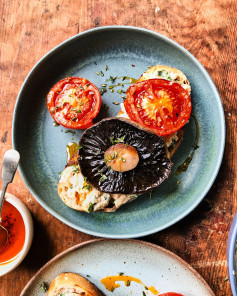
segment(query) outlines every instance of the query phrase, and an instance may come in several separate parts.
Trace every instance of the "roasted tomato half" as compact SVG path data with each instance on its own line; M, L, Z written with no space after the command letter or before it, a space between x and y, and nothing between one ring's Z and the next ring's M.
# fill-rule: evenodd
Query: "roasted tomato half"
M68 77L57 82L50 91L47 96L47 106L49 111L51 115L57 123L67 128L76 129L84 129L89 127L93 125L92 121L97 115L100 109L101 103L101 97L98 88L85 78L75 77Z
M151 129L160 136L168 135L177 131L186 124L190 117L191 111L191 98L187 91L177 83L162 79L149 79L130 86L127 91L127 97L124 103L126 111L130 119L137 122L146 127Z

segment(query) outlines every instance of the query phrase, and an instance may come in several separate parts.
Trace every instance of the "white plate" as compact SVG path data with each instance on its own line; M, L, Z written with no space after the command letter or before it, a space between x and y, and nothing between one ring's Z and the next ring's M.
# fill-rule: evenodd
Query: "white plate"
M147 296L152 294L144 289L142 285L132 282L128 288L122 282L120 287L115 289L113 294L105 289L100 280L106 276L117 275L120 271L127 275L139 278L146 286L154 286L160 293L171 292L181 293L185 296L214 296L214 294L201 276L184 261L172 253L156 245L145 242L134 240L109 240L99 239L77 245L60 254L47 263L31 280L22 292L20 296L40 296L47 295L39 288L42 281L49 283L59 274L63 272L71 272L78 273L83 276L89 275L88 279L92 282L107 295L119 296L134 295L142 295L143 290Z

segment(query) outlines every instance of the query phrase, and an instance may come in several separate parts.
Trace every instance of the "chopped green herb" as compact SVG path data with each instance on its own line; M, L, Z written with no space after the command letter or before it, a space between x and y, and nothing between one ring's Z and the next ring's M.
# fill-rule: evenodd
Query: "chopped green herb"
M106 84L101 84L102 87L106 87L108 85Z
M126 162L126 159L122 157L121 156L121 161L124 162Z
M71 110L76 113L81 113L81 110L80 109L72 108ZM77 117L76 116L76 118L77 118Z
M89 213L93 211L94 204L92 203L90 203L88 207L88 211Z
M114 105L119 105L119 102L113 102Z
M68 77L67 82L69 82L71 78L69 78Z
M54 127L58 127L60 125L55 121L54 120L53 125Z
M82 106L85 104L82 102L80 102L79 105Z
M151 199L153 191L151 190L149 193L149 198Z
M107 176L101 173L101 178L99 180L100 183L104 182L107 178Z
M115 288L113 287L111 287L111 292L113 292Z
M100 70L100 74L103 78L104 74L102 71L101 72Z
M116 86L120 86L124 87L124 84L120 83L117 83Z
M43 292L47 292L48 288L48 286L46 282L42 281L42 284L41 282L40 287Z
M82 189L87 189L89 192L92 188L91 185L87 184L83 186Z
M88 87L90 84L91 83L87 83L86 86Z
M121 137L116 139L115 141L114 139L114 143L124 143L125 135ZM112 144L113 144L113 143L112 142Z
M146 294L143 290L142 295L145 296L146 296Z
M58 175L61 176L62 174L62 172L58 172Z
M90 275L85 275L88 277L90 277Z
M72 189L73 187L73 185L72 185L68 188Z
M106 71L110 69L109 68L106 64L105 69Z
M125 273L122 272L118 272L118 275L121 276Z
M80 84L79 88L83 90L84 90L84 86L83 88Z
M120 78L122 79L120 80L124 81L126 78L126 76L124 76Z
M126 286L130 286L130 280L127 280Z
M79 173L79 167L77 165L73 165L74 168L72 172L75 173Z
M177 185L179 185L181 181L182 180L178 180L177 183Z
M113 157L113 159L116 159L118 154L117 150L116 152L115 150Z
M72 133L73 137L75 135L76 131L66 130L65 133Z
M96 76L97 74L99 77L100 73L101 72L96 72Z
M109 80L113 82L112 83L117 79L117 76L112 77L111 75L109 79Z
M123 91L124 90L120 89L116 91L120 94L124 93L123 92Z
M102 95L108 90L106 88L102 88L100 91L100 94Z
M103 108L106 110L110 109L109 108L109 106L105 104L104 103Z
M141 108L141 105L139 104L136 105L138 106L136 107Z
M158 71L158 76L160 76L168 80L172 80L168 72L164 70L162 71Z
M114 137L111 137L110 140L113 145L114 143Z
M125 100L126 98L126 96L122 96L122 99Z
M72 120L72 121L76 121L77 119L77 117L73 117Z

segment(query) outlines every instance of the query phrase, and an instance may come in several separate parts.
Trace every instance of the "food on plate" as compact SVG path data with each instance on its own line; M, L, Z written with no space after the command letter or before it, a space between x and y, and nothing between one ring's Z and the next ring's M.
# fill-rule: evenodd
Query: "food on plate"
M131 194L116 194L104 193L98 190L93 186L89 184L83 176L80 170L78 163L78 152L70 161L67 166L64 170L60 175L58 186L58 193L63 202L68 206L76 210L88 212L102 211L105 212L112 212L118 209L122 205L128 203L135 199L139 195Z
M83 176L86 177L87 182L102 192L126 194L141 194L159 186L169 176L172 167L172 163L167 157L167 149L163 138L136 123L124 118L107 118L87 129L83 134L80 140L79 144L81 148L79 151L79 165ZM116 163L117 167L121 165L124 171L115 170L110 166ZM138 162L133 150L132 153L130 146L135 150L140 157ZM131 166L129 170L123 162L128 163L132 162L133 167ZM116 146L118 144L124 144L123 148ZM108 149L113 150L113 154L108 153Z
M104 294L93 284L85 278L77 274L73 273L63 273L59 275L52 281L48 291L47 296L61 296L59 295L68 296L74 295L93 296L104 296Z
M89 212L99 211L110 212L114 211L124 204L133 200L139 195L158 187L170 174L173 163L169 160L177 150L183 138L184 126L189 120L191 111L190 84L186 76L180 71L174 68L159 65L150 68L139 78L138 82L128 87L126 100L121 106L119 117L105 119L87 129L83 134L78 145L80 151L69 157L67 165L61 174L58 186L58 193L63 202L73 209Z
M68 77L57 82L49 92L47 96L47 106L50 113L53 118L58 124L63 126L67 128L76 129L84 129L89 127L93 125L93 120L99 112L101 105L101 98L99 90L96 86L86 79L78 77Z
M85 131L78 146L79 150L69 161L66 167L60 175L58 186L58 193L63 202L73 209L89 212L96 211L112 212L119 208L120 206L133 200L140 194L158 186L169 176L172 167L172 163L167 157L167 149L165 144L163 138L131 121L126 119L118 118L109 118L103 120Z
M179 70L166 66L159 65L152 67L141 76L136 84L132 85L127 91L127 97L123 105L121 103L121 109L118 116L121 117L129 118L151 129L158 134L163 136L169 151L170 157L172 157L177 150L183 138L184 131L183 127L189 119L191 112L191 101L190 97L191 89L190 84L186 76Z

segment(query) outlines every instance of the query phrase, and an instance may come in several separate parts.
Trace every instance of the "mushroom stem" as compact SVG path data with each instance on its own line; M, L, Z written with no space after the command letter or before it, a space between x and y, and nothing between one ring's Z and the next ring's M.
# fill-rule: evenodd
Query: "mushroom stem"
M139 156L137 150L133 147L129 145L123 144L120 143L112 146L105 152L104 156L104 160L107 166L111 168L113 170L119 172L125 172L134 169L137 165L139 161Z

